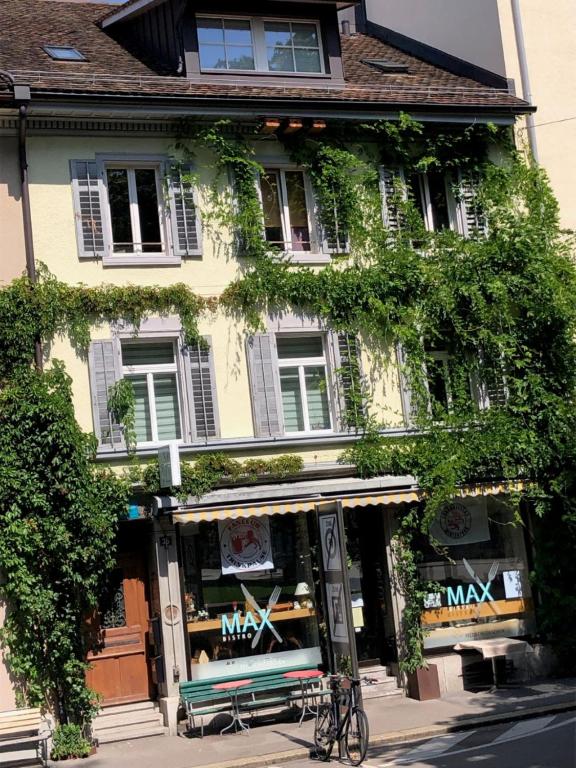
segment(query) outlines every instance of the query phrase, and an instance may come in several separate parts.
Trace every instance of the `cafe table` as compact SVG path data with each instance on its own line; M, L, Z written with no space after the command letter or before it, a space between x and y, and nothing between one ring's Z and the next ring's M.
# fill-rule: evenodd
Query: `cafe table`
M229 692L232 709L232 720L230 724L220 731L220 735L234 727L235 731L237 730L236 725L238 725L242 731L250 731L249 726L241 719L238 698L239 694L243 688L251 684L254 680L248 679L235 680L227 682L217 683L212 686L213 690L220 691L224 691Z
M318 706L314 710L308 703L315 698L313 686L313 681L323 677L323 673L318 670L295 670L284 673L283 677L290 679L294 679L299 681L301 686L302 708L301 714L299 722L300 727L307 711L316 717L318 713Z

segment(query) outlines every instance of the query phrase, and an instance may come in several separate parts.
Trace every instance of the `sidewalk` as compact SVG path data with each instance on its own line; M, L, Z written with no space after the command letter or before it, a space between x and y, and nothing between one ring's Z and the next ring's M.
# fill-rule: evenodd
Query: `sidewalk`
M419 702L399 696L368 700L365 708L369 719L371 744L391 744L425 738L450 731L476 727L506 720L514 720L542 713L576 708L576 679L565 679L492 692L472 693L467 692L446 696L439 700ZM202 739L181 737L154 737L101 746L96 755L84 760L66 761L66 768L176 768L234 768L266 766L307 756L312 744L314 719L310 718L299 728L297 722L278 721L254 726L248 734L234 733L206 736Z

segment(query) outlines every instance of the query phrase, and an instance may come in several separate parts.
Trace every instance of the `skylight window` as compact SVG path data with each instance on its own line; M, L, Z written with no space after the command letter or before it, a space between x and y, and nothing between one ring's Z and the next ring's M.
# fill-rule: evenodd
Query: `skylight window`
M408 65L398 63L383 59L362 59L361 63L372 67L380 71L388 73L407 73L409 69Z
M45 52L54 60L63 61L85 61L86 57L81 52L75 48L70 46L59 46L47 45L43 47Z

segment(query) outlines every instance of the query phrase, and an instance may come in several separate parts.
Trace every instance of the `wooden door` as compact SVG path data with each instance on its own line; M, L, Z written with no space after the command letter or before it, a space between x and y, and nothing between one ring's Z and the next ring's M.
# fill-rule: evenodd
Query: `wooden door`
M98 620L98 644L96 650L89 653L87 659L91 666L87 674L87 684L102 696L103 706L147 700L151 698L150 666L147 656L147 634L149 630L149 606L146 587L146 569L144 556L135 553L119 555L117 568L112 575L109 589L102 602Z

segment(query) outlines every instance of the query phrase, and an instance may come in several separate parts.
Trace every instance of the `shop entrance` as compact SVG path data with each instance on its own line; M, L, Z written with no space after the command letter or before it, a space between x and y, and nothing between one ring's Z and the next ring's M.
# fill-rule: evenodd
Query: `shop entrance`
M396 660L393 624L390 603L390 587L386 559L384 523L382 509L375 507L347 510L345 516L348 555L351 561L350 576L350 583L358 660L360 664L388 664Z
M87 661L92 665L87 674L87 684L102 696L103 707L151 699L151 683L149 662L147 656L147 637L149 629L149 606L146 577L146 560L144 554L132 552L119 555L117 567L111 575L108 589L101 602L101 606L96 620L98 641L96 650L88 654Z

